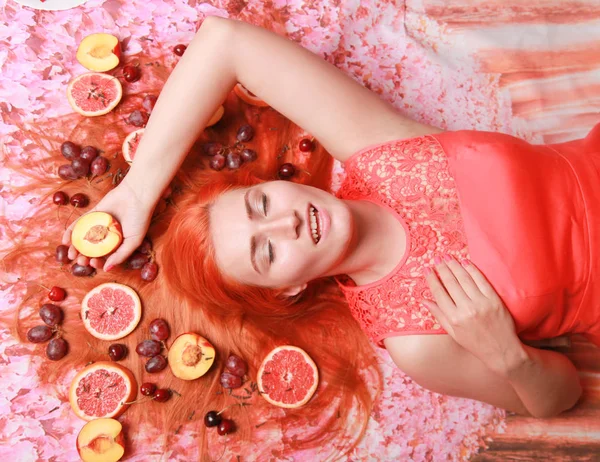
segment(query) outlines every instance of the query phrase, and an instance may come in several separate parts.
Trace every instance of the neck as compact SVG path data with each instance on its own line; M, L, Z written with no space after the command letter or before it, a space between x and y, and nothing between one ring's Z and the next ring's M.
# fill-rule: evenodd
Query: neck
M404 228L392 213L386 209L374 203L367 201L346 201L352 213L354 222L354 234L351 246L346 256L336 270L336 274L347 274L358 284L364 284L378 279L388 274L397 264L404 253L406 238Z

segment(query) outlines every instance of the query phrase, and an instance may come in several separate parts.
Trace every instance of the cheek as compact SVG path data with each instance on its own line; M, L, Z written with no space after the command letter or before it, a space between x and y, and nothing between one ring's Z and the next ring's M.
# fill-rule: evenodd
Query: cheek
M310 272L313 267L314 269L314 263L311 259L308 253L300 248L291 246L288 246L281 248L276 257L279 259L278 266L278 271L281 271L281 277L289 281L296 282L308 275L310 277Z

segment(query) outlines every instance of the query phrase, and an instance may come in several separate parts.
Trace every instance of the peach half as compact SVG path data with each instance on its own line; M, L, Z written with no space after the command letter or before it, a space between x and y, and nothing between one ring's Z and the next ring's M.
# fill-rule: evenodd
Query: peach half
M177 377L184 380L194 380L202 376L209 370L213 363L215 358L215 350L212 344L206 339L195 333L184 333L177 337L169 349L168 358L168 363L173 374Z
M82 428L77 437L77 449L81 459L85 462L117 462L123 457L125 450L125 440L122 425L119 421L111 418L100 418L88 422Z
M120 61L121 51L118 38L113 35L104 33L96 33L85 37L81 42L76 53L76 57L80 64L86 68L93 71L100 72L108 71L117 67Z
M106 256L118 248L123 239L122 231L120 223L110 214L103 212L91 212L78 219L73 229L71 239L73 245L79 253L90 258Z

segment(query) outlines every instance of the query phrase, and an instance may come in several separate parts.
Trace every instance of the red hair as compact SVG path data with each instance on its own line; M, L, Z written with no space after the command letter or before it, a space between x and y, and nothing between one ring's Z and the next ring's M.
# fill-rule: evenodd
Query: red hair
M309 448L328 448L338 455L348 452L359 442L382 384L372 346L353 318L334 283L330 279L316 280L300 298L292 300L281 297L271 290L241 285L221 277L216 266L208 232L208 210L211 203L228 188L252 185L269 177L280 160L268 155L250 171L250 165L235 173L208 171L195 152L188 157L176 179L175 193L167 206L161 204L149 230L160 269L158 278L152 283L142 282L138 272L121 268L89 278L77 278L55 261L54 254L69 210L51 205L51 194L59 189L68 193L85 192L94 204L113 187L111 175L91 181L81 179L65 184L53 173L63 160L59 153L60 142L67 140L102 147L112 164L111 173L128 168L118 153L120 141L130 129L124 127L122 114L139 104L143 94L129 95L116 112L103 117L112 128L108 134L93 120L71 116L38 124L36 131L22 130L14 136L29 152L23 156L10 155L11 146L5 146L5 167L29 178L29 185L23 188L11 187L10 194L32 193L40 199L18 229L14 229L5 216L0 218L6 237L14 242L14 249L3 258L6 274L20 277L7 286L12 295L23 302L5 322L14 324L13 334L24 341L26 330L40 323L36 310L47 301L45 290L39 288L37 281L66 288L69 296L61 305L65 311L64 337L70 344L70 353L57 364L45 359L37 371L42 383L54 384L72 370L81 368L90 361L105 360L108 343L89 336L78 317L80 302L86 292L101 283L115 280L135 288L143 302L143 317L137 329L119 342L127 345L130 354L122 363L134 373L139 383L151 381L180 393L165 404L153 402L131 406L122 417L130 430L144 421L156 426L168 446L182 426L197 431L201 456L210 452L202 418L208 410L218 410L241 400L224 392L218 380L228 354L235 353L247 360L250 380L255 381L260 362L272 348L285 344L297 345L307 351L319 368L320 382L315 396L302 408L286 410L276 408L255 394L249 401L253 406L233 406L225 412L237 424L237 432L229 436L242 444L259 437L262 431L280 429L283 435L283 455ZM206 375L196 381L183 381L173 377L168 369L158 374L147 374L134 348L137 344L148 337L147 328L150 321L158 317L166 319L171 328L170 342L180 333L194 331L210 340L217 352L215 363ZM264 152L274 152L267 144L297 137L300 130L273 111L263 117L280 131L262 139ZM317 150L305 166L316 186L324 186L329 178L321 172L330 171L331 159L323 150ZM245 118L245 110L236 99L226 102L227 111ZM34 355L44 356L45 345L32 346ZM131 450L135 451L139 442L130 431ZM206 134L214 138L229 136L225 131Z

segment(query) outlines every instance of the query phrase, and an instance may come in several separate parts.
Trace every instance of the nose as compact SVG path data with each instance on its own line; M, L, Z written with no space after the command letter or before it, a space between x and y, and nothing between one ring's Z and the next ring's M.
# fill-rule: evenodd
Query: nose
M284 214L280 214L263 219L259 225L260 232L266 234L264 235L287 239L297 239L299 236L299 232L300 220L297 213L295 211L291 211Z

